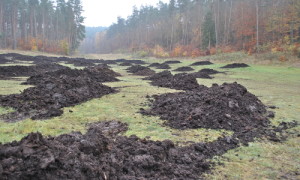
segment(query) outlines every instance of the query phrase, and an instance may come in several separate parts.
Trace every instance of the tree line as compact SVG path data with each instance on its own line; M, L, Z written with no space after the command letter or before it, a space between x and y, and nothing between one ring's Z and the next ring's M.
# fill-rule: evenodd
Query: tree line
M250 53L270 50L279 51L286 47L293 48L299 47L300 37L300 0L193 0L170 0L169 4L161 2L156 6L144 6L139 9L135 7L131 15L126 19L118 18L117 22L109 27L107 31L103 32L97 34L95 44L98 53L107 53L120 51L139 52L146 54L152 53L152 54L163 57L172 56L198 56L202 55L213 54L219 51L226 52L244 50Z
M77 49L85 35L85 28L83 25L84 18L82 16L82 9L81 0L6 0L0 0L0 48L7 48L27 50L42 51L54 53L68 54Z

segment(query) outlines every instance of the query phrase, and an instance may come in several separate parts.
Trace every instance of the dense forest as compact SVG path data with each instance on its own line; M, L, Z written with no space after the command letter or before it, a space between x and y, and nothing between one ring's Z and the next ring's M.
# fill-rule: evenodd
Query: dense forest
M27 50L41 51L64 54L68 54L78 48L85 35L85 29L83 25L84 18L81 16L82 10L81 0L35 0L0 0L0 48L7 48Z
M117 23L111 25L107 31L97 34L96 40L97 48L97 52L101 53L120 52L138 52L145 55L151 54L159 57L198 56L212 54L219 52L228 52L244 50L250 53L268 51L276 51L291 50L299 47L300 23L300 0L170 0L169 4L160 2L156 7L152 6L144 6L139 9L134 8L132 14L126 19L118 18Z

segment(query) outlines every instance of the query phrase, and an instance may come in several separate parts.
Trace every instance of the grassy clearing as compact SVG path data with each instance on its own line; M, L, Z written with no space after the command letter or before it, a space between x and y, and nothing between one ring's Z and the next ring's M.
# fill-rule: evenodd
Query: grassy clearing
M153 87L139 77L127 74L124 67L120 67L112 65L113 69L123 75L120 82L106 83L107 85L118 88L120 92L115 94L108 95L73 107L65 108L63 116L44 121L37 121L27 120L15 123L8 123L0 122L0 142L7 142L20 139L29 133L38 131L46 135L57 135L74 131L78 131L85 132L87 123L106 120L118 120L129 124L129 131L124 135L130 135L135 134L142 138L150 136L150 139L159 140L170 139L183 145L187 142L212 141L225 133L229 134L231 132L202 129L182 131L174 130L167 127L161 126L163 122L157 117L146 117L139 114L138 112L141 107L146 108L147 95L166 93L176 91L170 89ZM300 149L299 145L300 139L299 135L300 127L289 130L289 137L287 141L280 143L276 143L265 140L259 140L246 147L241 147L227 152L224 156L216 158L225 164L216 167L211 174L206 175L206 179L300 179L299 175L300 169ZM222 74L215 75L215 79L210 80L198 79L199 83L209 86L213 83L237 82L245 86L250 92L255 94L267 105L274 105L279 108L274 110L276 115L272 122L275 125L283 121L287 122L295 120L299 122L300 112L300 69L286 66L280 66L252 65L248 68L226 70L219 68L228 62L215 57L211 57L217 64L206 66L194 66L195 71L205 68L212 68L221 71L228 71L226 75ZM20 90L13 90L17 87L21 88L25 88L17 82L3 81L0 84L0 94L18 93ZM171 65L172 69L183 66L191 65L196 59L183 60L183 63ZM0 114L9 111L0 107ZM166 60L154 59L151 62L162 62ZM236 61L240 58L235 55L231 62ZM107 54L106 59L116 59ZM100 57L94 54L95 59ZM241 55L241 58L247 58ZM149 58L145 60L150 62ZM163 70L155 70L158 72Z

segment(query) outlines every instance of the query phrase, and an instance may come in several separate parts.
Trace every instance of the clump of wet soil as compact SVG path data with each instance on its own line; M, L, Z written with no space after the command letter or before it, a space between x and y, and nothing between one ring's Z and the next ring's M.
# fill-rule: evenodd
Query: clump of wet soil
M0 105L13 108L17 111L3 116L2 114L2 119L12 122L25 119L25 118L40 119L44 119L61 115L63 112L61 108L75 105L89 100L94 98L98 98L117 91L100 83L106 81L114 81L116 73L112 73L111 70L100 67L91 67L84 70L73 70L69 68L57 71L34 76L28 79L27 84L32 84L37 86L26 89L20 94L16 94L5 96L0 96ZM112 74L105 74L108 72Z
M229 64L222 67L220 68L241 68L250 67L250 66L244 63L232 63L234 64Z
M171 61L166 61L163 63L170 64L176 64L181 63L181 61L173 60L169 60Z
M127 71L128 72L129 72L135 75L146 76L150 76L156 73L155 72L155 71L150 69L149 67L145 67L140 65L136 65L132 66L126 69Z
M164 71L143 79L147 80L151 80L151 85L156 86L163 87L180 90L186 90L200 89L204 87L204 86L199 85L195 77L189 74L179 73L181 74L172 75L170 71Z
M182 67L180 67L174 70L175 71L183 71L181 72L186 71L193 71L194 69L190 67L186 66Z
M212 65L213 63L209 61L198 61L200 62L196 62L190 65L191 66L195 66L208 65Z

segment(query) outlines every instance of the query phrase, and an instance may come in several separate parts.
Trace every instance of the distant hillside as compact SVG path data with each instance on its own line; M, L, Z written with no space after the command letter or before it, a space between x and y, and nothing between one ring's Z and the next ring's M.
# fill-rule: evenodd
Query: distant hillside
M107 27L103 27L99 26L101 27L85 27L86 36L84 40L83 40L79 49L80 52L85 54L90 53L95 53L96 51L96 46L95 42L97 34L98 33L102 32L108 29Z

